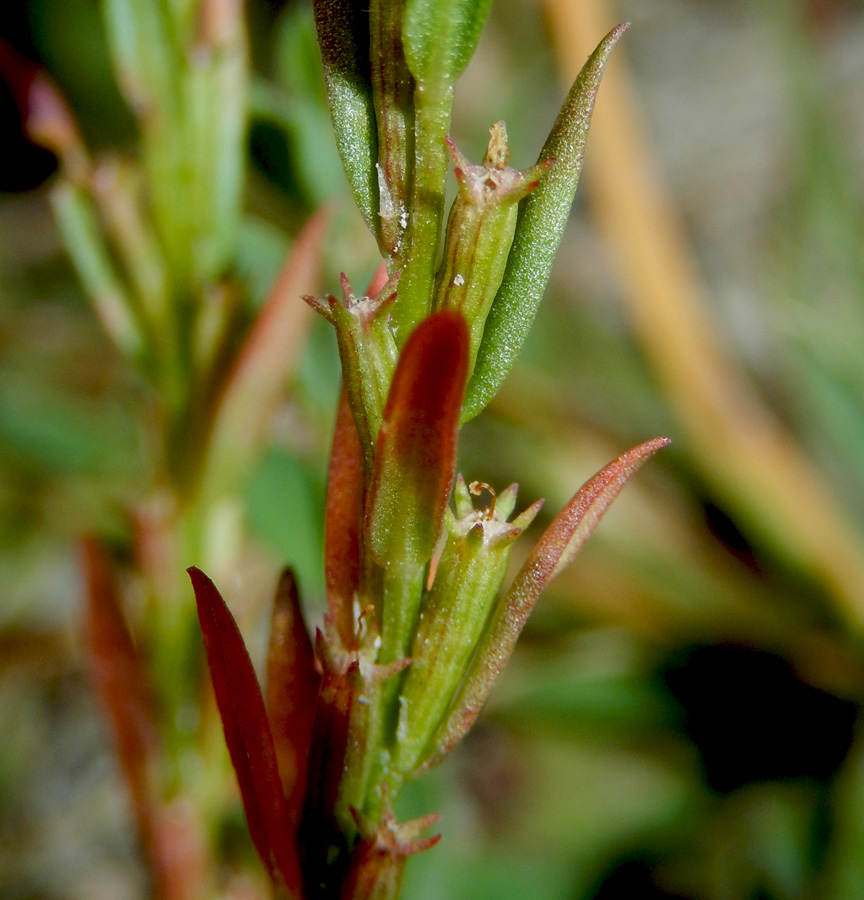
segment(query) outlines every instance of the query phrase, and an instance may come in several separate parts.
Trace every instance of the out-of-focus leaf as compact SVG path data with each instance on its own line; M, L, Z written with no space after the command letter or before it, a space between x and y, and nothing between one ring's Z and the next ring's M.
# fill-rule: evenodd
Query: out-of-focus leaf
M232 261L237 239L244 182L248 76L242 4L235 0L219 3L222 13L206 15L214 3L202 3L199 12L199 39L188 49L194 60L183 83L183 114L181 122L187 133L181 137L189 163L187 170L193 174L189 197L195 217L194 236L196 243L193 259L196 276L202 284L220 277Z
M101 235L97 214L91 200L82 188L66 183L57 187L52 196L57 222L66 247L104 328L123 353L133 360L139 359L144 349L144 340L128 292L119 277Z
M579 179L592 111L604 68L613 48L629 26L625 23L614 28L599 45L580 72L540 154L538 162L552 159L556 160L538 186L521 204L514 241L509 254L501 287L492 305L478 353L475 369L468 387L463 413L463 422L477 415L494 396L513 364L529 331L550 275L555 256L563 234Z
M294 4L286 7L279 22L274 55L274 82L259 79L253 82L252 115L255 120L270 123L284 134L288 146L290 170L269 172L282 183L289 180L314 209L335 193L344 193L346 185L343 169L334 137L324 84L321 75L321 56L318 46L313 10L310 4Z
M292 839L291 818L282 789L273 737L269 726L263 698L250 660L235 620L211 580L197 568L191 567L188 572L193 585L208 663L228 749L236 774L253 842L275 885L283 883L292 896L301 897L301 878L296 849Z
M123 92L138 115L145 115L157 105L164 106L176 98L176 64L163 5L144 0L107 0L103 5L110 50Z
M89 662L90 674L112 731L117 754L130 791L135 819L143 846L151 860L155 861L155 828L153 800L153 768L159 743L153 699L144 664L134 645L120 606L120 601L111 565L104 550L94 538L83 543L83 562L87 586L86 623L89 641Z
M56 479L81 474L111 473L130 474L140 478L141 457L133 424L123 411L105 405L97 405L74 398L62 392L51 392L33 383L27 383L7 375L0 386L0 453L7 462L14 461L29 471L38 469Z
M319 474L296 458L281 450L274 450L266 457L253 476L248 487L246 509L250 529L296 571L309 595L320 595L323 589L322 578L322 552L321 517L324 505L323 488Z
M288 376L299 363L300 350L312 318L305 304L299 300L302 293L314 287L319 271L319 254L328 218L323 212L312 217L297 238L270 292L267 302L260 312L225 381L215 416L208 458L206 475L214 491L224 490L246 467L260 445L282 398Z

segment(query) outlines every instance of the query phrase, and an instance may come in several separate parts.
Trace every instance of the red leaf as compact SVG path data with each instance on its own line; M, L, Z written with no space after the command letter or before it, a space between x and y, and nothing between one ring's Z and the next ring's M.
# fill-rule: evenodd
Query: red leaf
M281 786L273 737L268 722L263 698L249 657L233 616L211 580L196 567L187 569L195 591L199 619L216 699L231 760L235 770L252 839L274 883L283 883L292 896L302 896L300 871L287 804Z
M72 176L80 176L86 165L86 153L76 124L69 108L56 86L43 69L17 52L10 44L0 38L0 78L7 83L20 113L22 124L28 137L35 143L48 149L60 157Z
M94 538L83 541L83 561L87 585L86 623L89 641L89 665L91 677L105 711L112 732L117 754L131 793L133 809L142 844L152 862L157 863L154 839L155 816L150 769L159 744L152 697L146 671L134 645L121 609L111 564L102 546Z
M363 474L362 450L355 422L343 387L340 395L329 467L325 521L325 569L329 617L346 649L356 649L354 619L354 598L359 586L360 570L360 543L362 532Z
M281 576L274 600L267 659L266 708L273 736L283 790L292 824L296 829L301 816L306 787L309 749L320 679L315 666L314 650L303 620L297 587L292 571L287 568Z
M420 567L431 558L438 540L444 511L454 480L459 417L468 369L469 339L467 326L462 315L454 311L438 311L419 324L405 344L395 371L385 408L375 456L367 514L367 525L372 555L380 565Z

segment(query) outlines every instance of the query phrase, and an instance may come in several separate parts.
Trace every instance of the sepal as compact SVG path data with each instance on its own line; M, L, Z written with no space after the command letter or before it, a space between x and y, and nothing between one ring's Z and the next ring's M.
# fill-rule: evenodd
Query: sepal
M362 815L355 813L361 839L353 852L350 866L339 900L395 900L399 897L405 862L409 856L422 852L436 845L440 839L440 834L425 838L419 837L423 832L438 822L440 816L430 815L399 824L390 806L385 804L379 823L375 824L365 819Z
M522 173L508 166L510 152L504 122L497 122L490 130L490 139L482 165L472 165L459 151L448 136L447 145L454 162L459 191L451 209L447 227L444 255L437 279L436 309L458 309L464 315L469 326L471 342L470 367L472 371L483 332L485 321L502 280L517 221L517 203L535 188L554 160L545 160Z
M389 322L390 311L396 298L396 288L399 276L397 272L375 296L357 296L345 275L341 275L342 301L329 294L324 300L306 295L303 299L335 326L345 388L355 420L365 459L370 463L382 419L382 414L397 361L398 353Z

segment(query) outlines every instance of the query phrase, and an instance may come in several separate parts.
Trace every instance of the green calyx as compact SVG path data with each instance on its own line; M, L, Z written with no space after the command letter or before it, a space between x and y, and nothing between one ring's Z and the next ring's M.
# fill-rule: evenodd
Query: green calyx
M370 464L382 418L383 411L398 356L397 350L389 324L389 310L396 296L397 273L375 297L356 296L346 276L342 276L342 301L329 294L324 300L308 296L304 297L307 303L334 325L345 384L365 458Z
M400 779L408 776L424 764L429 743L445 717L491 614L506 571L512 544L539 512L542 501L533 504L511 523L506 522L515 505L517 486L511 485L486 508L475 510L470 495L489 487L477 483L467 486L460 475L455 490L457 517L449 511L446 517L447 539L430 588L423 599L411 651L411 664L407 670L399 701L400 707L392 765L395 776Z
M458 309L465 316L470 332L469 371L473 371L487 316L503 279L507 258L516 230L518 202L536 187L552 161L546 161L523 172L509 167L509 149L504 122L498 122L491 127L489 143L482 165L472 165L458 150L448 137L447 145L454 162L459 191L450 211L443 259L437 275L435 309Z

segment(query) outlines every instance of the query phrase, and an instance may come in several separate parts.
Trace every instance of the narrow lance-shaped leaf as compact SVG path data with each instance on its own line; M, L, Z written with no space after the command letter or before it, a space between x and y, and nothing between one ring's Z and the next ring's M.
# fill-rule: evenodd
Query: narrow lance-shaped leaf
M540 301L545 290L568 217L579 179L590 121L603 70L612 50L629 25L625 22L612 30L595 50L579 74L540 154L538 163L551 159L556 160L538 186L521 204L513 243L508 258L503 280L487 320L474 371L467 390L461 420L467 421L477 415L496 394L519 353L533 321Z
M292 826L296 828L299 824L306 789L308 758L320 678L316 670L314 649L302 616L299 594L293 572L287 568L281 575L274 600L268 648L265 704L274 740L279 772Z
M375 169L377 142L373 101L368 65L368 22L363 19L362 4L350 0L314 0L314 11L328 99L338 150L356 202L365 221L374 235L380 236L378 196Z
M296 850L291 837L290 818L279 775L275 747L262 696L252 664L233 616L211 580L196 567L187 570L193 585L209 668L230 757L236 773L248 824L254 844L275 885L283 884L293 897L302 897L300 870Z
M357 654L344 653L330 622L324 620L328 633L326 641L320 630L316 635L316 654L322 669L322 678L311 740L306 804L298 838L302 848L304 873L307 882L322 891L336 877L333 856L339 851L347 852L347 837L351 824L350 816L340 819L337 808L343 775L356 774L356 767L352 766L346 756L355 747L363 735L352 733L352 722L358 718L358 698L362 689Z
M153 865L158 864L155 842L155 825L151 776L159 741L152 695L143 662L135 648L120 606L120 602L110 562L102 546L94 539L89 539L83 545L83 560L87 586L87 608L86 612L91 676L105 711L113 736L119 761L128 784L132 800L132 806L142 844ZM161 877L157 866L156 878Z
M454 478L459 414L468 370L469 338L465 319L456 311L439 311L417 326L399 358L386 404L375 455L366 513L369 555L384 569L380 615L382 643L378 662L391 662L405 658L419 611L423 582L423 568L433 555L441 531L444 512ZM383 691L390 698L381 702L396 701L392 684Z
M313 319L306 305L298 302L299 295L317 286L320 268L320 252L329 217L324 211L311 217L297 236L265 302L221 386L214 414L204 478L209 490L217 493L236 484L236 479L247 467L260 446L266 431L284 395L286 380L299 362L302 345Z
M356 643L354 616L354 599L359 586L361 559L360 545L363 525L363 491L364 485L362 448L344 387L340 394L329 467L325 516L325 542L324 554L328 612L330 620L345 648L354 650Z
M204 283L218 278L231 263L240 223L245 173L249 67L246 55L244 4L239 0L203 0L198 10L197 39L188 51L195 60L184 79L183 94L184 113L181 119L185 142L195 162L189 169L192 180L190 187L194 202L197 276Z
M136 113L143 116L152 114L156 107L172 103L176 98L176 80L177 68L174 48L169 37L170 25L166 19L164 6L144 0L107 0L102 6L109 48L122 90Z
M476 656L447 721L438 734L424 769L435 765L456 745L472 726L511 653L540 593L575 555L596 527L609 506L628 480L648 458L670 442L668 438L658 437L637 446L602 469L581 488L545 531L497 608L483 637Z
M141 361L145 353L145 342L142 328L129 292L117 273L110 253L103 240L96 209L84 189L71 183L58 185L51 197L61 236L83 285L105 330L123 353L133 361Z
M454 479L459 415L468 366L468 329L461 314L451 311L440 311L427 318L413 333L399 358L385 408L375 456L367 513L367 524L371 553L379 565L396 569L419 569L431 558L439 537L445 508Z

